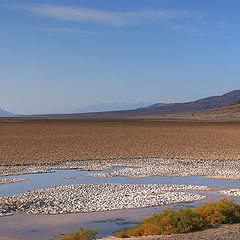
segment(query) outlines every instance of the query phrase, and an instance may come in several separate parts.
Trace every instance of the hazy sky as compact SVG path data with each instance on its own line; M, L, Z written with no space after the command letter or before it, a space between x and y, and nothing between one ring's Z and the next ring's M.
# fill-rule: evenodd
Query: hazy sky
M175 102L191 100L211 95L218 95L234 89L240 89L240 0L235 0L0 0L0 108L20 114L58 112L90 104L120 102Z

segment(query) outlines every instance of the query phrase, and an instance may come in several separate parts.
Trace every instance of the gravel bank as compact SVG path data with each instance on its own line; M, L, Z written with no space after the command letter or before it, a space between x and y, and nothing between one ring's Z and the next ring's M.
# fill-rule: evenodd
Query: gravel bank
M0 184L8 184L18 182L26 181L29 179L23 178L0 178Z
M240 197L240 189L235 188L237 189L232 189L221 191L219 192L222 194L227 196Z
M92 173L88 176L97 177L112 177L116 176L133 177L162 176L203 176L215 178L234 179L240 179L240 165L238 160L231 160L227 161L223 160L202 160L180 159L144 158L140 159L134 158L136 159L114 159L96 160L92 159L88 160L70 161L57 164L30 165L12 166L0 166L0 177L20 174L47 173L54 171L54 169L74 169L94 171L108 170L117 167L122 167L123 169L107 172L109 173Z
M82 212L91 212L112 210L132 208L138 208L162 205L183 202L202 200L205 196L193 193L178 191L181 190L201 190L199 191L209 190L209 188L205 186L179 185L140 184L77 184L75 185L70 185L58 186L51 188L38 190L21 194L0 198L0 216L10 215L15 213L36 214L58 214Z
M92 173L88 176L97 177L112 177L116 176L129 177L137 177L160 176L204 176L216 178L235 179L240 179L240 166L239 161L235 161L207 160L200 160L178 159L153 159L144 159L136 161L127 165L131 167L113 171L106 173Z

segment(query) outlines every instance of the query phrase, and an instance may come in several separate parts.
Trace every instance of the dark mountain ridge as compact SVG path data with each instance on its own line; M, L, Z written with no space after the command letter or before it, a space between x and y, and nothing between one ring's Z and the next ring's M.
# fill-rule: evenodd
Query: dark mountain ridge
M194 101L182 103L173 103L167 104L161 105L163 104L157 105L159 104L152 105L148 107L132 110L118 111L98 112L92 113L74 114L74 116L85 117L115 117L148 116L161 115L166 114L185 113L202 111L210 109L220 108L228 106L240 98L240 90L235 90L225 94L221 96L213 96L201 99Z
M230 106L235 105L236 105L240 104L240 98L237 99L237 100L233 102Z
M238 99L239 99L240 95L240 90L236 90L225 94L221 96L213 96L205 98L204 98L194 101L182 103L177 103L169 104L155 108L152 108L152 113L157 114L155 113L162 114L181 113L194 112L201 111L209 109L219 108L227 106L231 104Z

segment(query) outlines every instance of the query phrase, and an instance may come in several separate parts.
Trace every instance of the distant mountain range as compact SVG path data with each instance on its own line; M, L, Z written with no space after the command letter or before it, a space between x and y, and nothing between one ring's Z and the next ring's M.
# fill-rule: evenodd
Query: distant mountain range
M138 110L141 109L149 109L162 106L167 105L167 103L154 103L154 104L146 106L147 107L142 107L138 108Z
M149 116L169 114L184 113L203 111L205 110L225 107L232 104L240 99L240 90L236 90L227 93L221 96L213 96L201 99L194 101L182 103L178 103L164 104L159 103L155 104L145 107L132 110L116 111L100 112L90 113L74 114L74 116L85 117L112 117L145 116Z
M103 104L91 105L70 111L63 114L48 114L43 116L64 116L87 117L125 117L148 116L153 116L171 114L177 114L197 112L208 110L224 108L226 107L240 104L240 90L236 90L227 93L221 96L213 96L205 98L200 99L195 101L180 103L157 103L153 104L145 103L134 103L136 104L123 103ZM15 116L17 115L0 109L0 116ZM239 107L234 107L234 111L238 111Z
M201 117L206 118L206 117L222 119L226 119L228 118L232 120L238 118L239 120L240 116L240 97L239 99L235 101L231 104L225 107L219 108L210 109L202 111L195 112L194 114L190 113L192 115L190 116ZM184 116L187 116L187 114L184 114Z
M4 110L0 109L0 116L15 116L16 114L11 113Z
M84 106L79 108L64 112L67 113L80 113L99 112L112 111L127 110L131 110L139 108L149 107L152 103L140 102L142 103L106 103L91 105Z
M150 109L145 110L144 115L146 114L149 115L154 114L152 115L161 114L168 114L181 113L194 112L218 108L225 107L231 104L236 101L240 98L240 90L236 90L225 94L221 96L213 96L205 98L200 99L195 101L180 103L167 104L163 106L160 106L154 107Z

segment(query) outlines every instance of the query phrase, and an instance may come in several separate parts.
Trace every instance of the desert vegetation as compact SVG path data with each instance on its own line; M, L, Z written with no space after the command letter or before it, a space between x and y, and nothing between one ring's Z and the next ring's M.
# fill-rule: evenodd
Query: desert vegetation
M97 236L98 231L97 229L93 229L87 228L85 229L81 227L80 228L78 231L74 233L70 233L65 236L64 236L60 238L57 239L60 240L92 240L96 239L96 234Z
M155 214L151 217L147 219L144 219L141 223L126 230L123 230L116 234L116 237L123 238L144 236L151 235L159 235L164 234L166 235L191 232L204 229L214 224L227 224L240 223L240 205L238 205L232 200L221 199L219 202L209 202L202 205L192 210L188 206L187 208L176 211L168 209L160 214Z
M240 205L237 205L233 200L227 201L224 197L224 199L219 200L219 202L209 202L202 205L195 209L194 208L194 212L200 215L200 216L211 224L228 224L239 223L240 221Z

